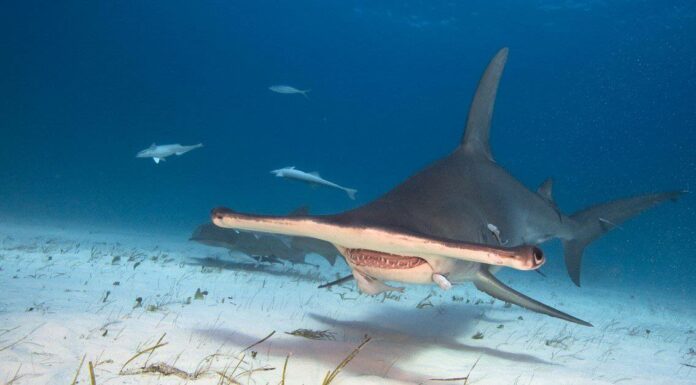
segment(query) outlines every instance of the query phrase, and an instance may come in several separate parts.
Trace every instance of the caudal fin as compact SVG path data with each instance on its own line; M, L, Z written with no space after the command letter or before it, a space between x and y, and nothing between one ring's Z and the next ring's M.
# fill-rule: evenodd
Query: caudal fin
M355 195L357 192L357 190L355 189L351 189L348 188L344 189L348 196L351 200L355 200Z
M520 306L529 310L585 326L592 326L592 324L560 311L533 299L522 294L507 286L500 281L486 268L482 268L477 273L474 283L477 289L482 291L495 298L500 300Z
M576 222L576 229L572 239L563 241L564 253L567 270L570 277L576 285L580 287L580 275L582 254L587 245L612 229L639 213L667 200L675 201L685 191L672 191L622 199L594 206L576 213L570 217Z
M312 90L310 89L306 89L308 90L303 90L299 92L308 100L310 100L309 96L306 94L308 93Z

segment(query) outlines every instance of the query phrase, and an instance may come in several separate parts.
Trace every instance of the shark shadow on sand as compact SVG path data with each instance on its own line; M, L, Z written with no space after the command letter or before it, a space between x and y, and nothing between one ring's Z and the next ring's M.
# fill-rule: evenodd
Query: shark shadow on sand
M489 318L470 306L442 305L440 309L445 315L436 317L430 312L424 311L414 312L410 309L391 307L385 311L373 314L370 318L359 321L351 321L337 320L326 316L310 313L309 317L336 330L340 329L344 334L357 336L367 334L383 343L392 343L395 352L407 350L410 354L425 350L441 348L457 351L474 353L515 362L554 365L554 364L530 354L509 352L484 346L469 345L456 340L457 337L464 338L472 333L476 329L461 320L485 320L497 323L505 323L506 321ZM390 325L388 328L377 325ZM429 328L423 328L426 323Z
M387 305L360 321L342 321L320 315L309 313L309 317L318 323L326 325L335 336L335 340L312 340L287 335L281 332L290 332L294 327L288 326L288 330L278 330L273 337L257 349L277 358L283 358L291 351L294 358L310 360L328 368L335 367L365 335L371 336L373 342L366 346L344 370L354 375L371 376L414 383L437 383L427 379L449 375L461 375L453 370L465 371L465 367L452 368L425 353L434 349L445 349L453 351L447 354L460 354L463 361L468 361L478 356L493 358L521 364L556 365L530 354L513 352L482 346L471 345L457 341L457 337L464 338L473 332L475 323L481 319L478 309L453 305L443 306L446 316L434 316L432 311L418 311ZM222 329L200 329L196 331L217 341L239 346L248 346L260 340L261 336L254 336L241 332ZM418 371L413 369L412 357L420 357L423 363Z

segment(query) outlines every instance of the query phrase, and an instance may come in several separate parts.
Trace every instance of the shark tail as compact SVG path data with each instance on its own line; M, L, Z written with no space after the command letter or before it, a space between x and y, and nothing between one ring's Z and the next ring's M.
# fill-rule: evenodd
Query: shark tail
M560 311L533 299L522 294L507 286L500 281L489 271L488 267L482 267L477 273L474 282L476 288L497 299L520 306L529 310L585 326L593 327L593 325L587 322Z
M355 196L357 192L357 190L355 189L346 188L343 190L347 193L348 197L352 200L355 200Z
M308 100L310 100L309 96L306 94L308 93L312 90L310 89L305 89L307 90L303 90L299 92Z
M580 287L580 275L582 254L586 246L601 236L637 214L668 200L675 201L685 191L673 191L646 195L622 199L594 206L576 213L570 217L576 224L571 238L563 241L564 254L567 270L571 280Z

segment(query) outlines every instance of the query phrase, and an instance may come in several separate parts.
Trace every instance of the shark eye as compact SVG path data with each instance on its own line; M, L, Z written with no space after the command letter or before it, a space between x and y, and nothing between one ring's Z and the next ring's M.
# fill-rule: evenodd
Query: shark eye
M222 220L224 216L224 210L220 208L216 208L212 210L211 209L211 214L212 218L220 220Z
M544 256L542 250L536 247L533 247L532 250L532 255L536 263L540 263L543 262L544 258Z

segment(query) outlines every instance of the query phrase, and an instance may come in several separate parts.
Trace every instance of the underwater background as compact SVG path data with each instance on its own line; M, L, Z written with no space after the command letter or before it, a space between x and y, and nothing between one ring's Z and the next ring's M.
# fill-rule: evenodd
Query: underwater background
M498 94L491 137L494 159L532 190L550 175L555 178L554 196L564 214L616 198L666 190L693 190L696 184L696 5L691 1L183 1L152 2L32 1L3 1L0 10L0 215L20 223L49 223L188 236L195 226L209 220L209 209L221 205L248 212L284 213L305 204L315 213L339 212L371 201L423 167L453 150L462 133L469 104L478 80L490 57L501 47L510 47L510 57ZM696 200L689 194L679 201L652 209L595 242L584 254L584 285L617 285L695 299ZM338 190L316 188L275 178L268 171L293 165L359 191L355 202ZM202 144L206 147L157 165L134 155L152 143ZM565 275L559 244L550 242L548 272ZM298 95L278 95L267 89L276 83L311 89L308 100Z

